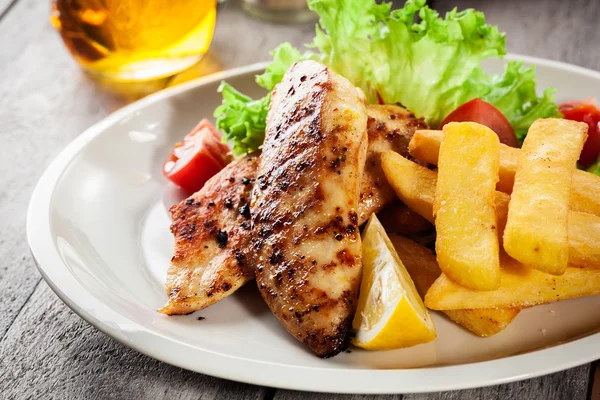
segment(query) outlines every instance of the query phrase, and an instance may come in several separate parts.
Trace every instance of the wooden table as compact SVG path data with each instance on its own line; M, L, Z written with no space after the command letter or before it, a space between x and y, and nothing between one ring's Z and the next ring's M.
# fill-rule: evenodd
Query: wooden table
M49 0L0 0L0 203L0 399L36 398L79 399L279 399L371 399L377 396L335 396L277 390L226 381L186 371L160 362L135 352L94 329L65 306L41 279L28 250L24 229L27 205L34 185L44 169L63 147L89 126L125 104L123 97L106 92L80 72L49 23ZM564 61L600 70L600 28L600 3L593 0L566 1L556 0L539 1L491 0L447 1L436 1L433 7L444 10L459 2L461 7L476 7L486 12L489 21L509 33L508 51ZM220 7L216 32L210 53L195 73L239 66L267 59L267 52L284 39L298 45L310 40L314 31L311 25L300 26L268 24L250 18L242 13L236 1L230 0ZM586 365L545 377L490 388L435 394L386 396L391 399L584 399L600 390L592 385L595 366Z

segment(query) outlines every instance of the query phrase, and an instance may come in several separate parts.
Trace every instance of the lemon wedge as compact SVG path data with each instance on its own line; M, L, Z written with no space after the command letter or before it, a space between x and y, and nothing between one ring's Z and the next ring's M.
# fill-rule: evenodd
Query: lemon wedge
M370 350L378 350L402 348L428 342L436 338L436 333L433 321L420 296L410 276L395 250L383 227L373 213L363 233L362 245L363 276L361 285L357 311L353 321L353 327L356 333L352 343L356 346Z

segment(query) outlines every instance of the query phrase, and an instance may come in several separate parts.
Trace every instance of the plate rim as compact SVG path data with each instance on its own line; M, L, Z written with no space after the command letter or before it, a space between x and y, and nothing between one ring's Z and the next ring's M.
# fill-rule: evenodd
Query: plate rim
M34 188L29 204L26 221L27 241L37 267L44 279L61 300L78 315L97 329L136 351L166 363L203 374L250 384L295 390L337 393L378 394L417 393L467 389L501 384L541 376L585 364L600 358L600 350L593 352L594 347L600 349L600 332L561 344L499 359L455 365L402 369L344 369L296 366L247 359L213 352L186 344L148 329L126 318L94 296L71 274L61 259L52 239L49 220L51 201L57 182L74 157L92 140L116 122L150 105L199 87L238 75L261 72L267 63L262 62L222 71L163 90L128 105L112 113L87 129L64 148L49 165ZM600 81L600 72L563 62L510 53L503 60L514 60L580 74ZM149 349L144 343L149 333L160 345ZM116 321L127 323L128 336L124 336ZM188 356L189 352L202 356L202 363Z

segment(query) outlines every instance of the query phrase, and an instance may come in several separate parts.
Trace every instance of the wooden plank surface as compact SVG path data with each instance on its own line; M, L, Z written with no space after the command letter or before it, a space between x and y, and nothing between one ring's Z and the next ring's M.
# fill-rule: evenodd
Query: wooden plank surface
M32 398L201 399L342 399L499 399L582 399L586 397L590 369L588 365L545 377L496 387L438 394L402 396L336 396L271 390L217 379L181 370L137 353L95 330L69 310L40 279L27 249L24 227L27 203L35 182L53 157L71 140L87 127L126 103L123 99L102 90L79 71L50 25L48 19L49 3L44 0L19 0L10 9L11 0L0 0L0 11L8 9L0 21L0 74L0 171L0 245L0 397L10 399ZM597 23L600 18L600 3L592 0L568 2L557 0L536 1L462 0L460 8L472 6L485 11L489 20L508 32L508 47L510 51L566 61L600 70L600 53L594 51L600 38ZM284 39L298 45L310 41L314 31L313 26L267 24L247 17L241 12L237 1L229 0L220 7L217 28L210 52L191 75L266 60L268 52ZM435 1L438 9L447 9L459 1Z
M97 91L94 85L85 78L64 52L48 20L48 2L36 0L23 0L18 2L0 22L0 39L2 43L0 55L0 72L2 79L0 86L0 146L2 153L0 159L0 169L2 173L0 189L0 220L2 224L0 240L0 338L2 337L39 282L40 277L29 254L24 229L27 205L34 185L48 163L71 140L88 126L122 105L123 101Z
M580 367L535 379L476 389L438 393L378 396L338 395L299 392L280 390L276 392L274 400L388 400L493 400L527 400L531 399L556 400L582 400L587 398L589 365Z
M109 338L84 322L67 308L46 284L41 284L36 289L31 299L21 311L20 318L28 322L15 324L11 327L0 348L0 399L36 398L35 399L185 399L219 400L263 399L267 390L263 388L226 381L191 372L159 362L134 351Z
M0 19L7 13L14 4L16 4L17 0L0 0Z

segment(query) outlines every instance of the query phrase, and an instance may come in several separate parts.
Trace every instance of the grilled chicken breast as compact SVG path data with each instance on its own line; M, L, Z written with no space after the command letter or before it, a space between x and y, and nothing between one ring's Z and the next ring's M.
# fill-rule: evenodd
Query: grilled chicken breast
M416 118L414 114L402 107L393 105L368 105L367 109L368 117L367 127L368 133L368 150L364 172L361 180L359 204L359 226L367 221L371 214L379 212L387 204L396 199L395 193L387 181L381 166L381 154L386 151L394 151L410 159L408 148L409 143L415 131L421 129L429 129L423 118Z
M363 171L367 146L366 126L367 120L366 109L358 90L348 81L315 61L303 61L293 65L275 89L267 119L267 127L261 162L252 198L252 230L257 282L260 292L272 311L289 333L310 347L320 357L330 357L346 348L352 320L356 307L361 271L361 246L357 212L360 180Z
M171 209L173 220L172 231L176 239L173 258L168 273L166 287L170 303L159 311L168 314L185 314L202 309L223 299L233 293L246 282L254 278L253 257L248 258L245 252L250 243L250 232L246 205L249 199L258 167L258 152L231 164L214 177L197 193ZM368 121L367 125L368 147L365 168L362 176L358 210L358 224L362 225L372 213L379 211L396 197L385 177L380 165L380 156L383 151L392 150L408 157L408 143L417 129L427 129L427 125L404 108L392 105L367 105ZM215 229L227 232L227 243L224 247L215 246ZM205 228L204 224L211 221L218 221L218 226ZM241 214L238 207L244 207ZM236 252L235 248L244 250Z
M166 286L169 299L168 304L158 311L167 314L186 314L202 309L223 299L254 277L253 257L247 256L251 240L250 229L250 204L252 187L258 168L259 154L250 154L230 164L207 182L201 190L187 199L171 208L172 221L171 230L175 238L174 253L167 275Z

